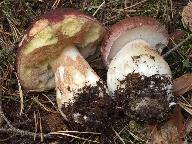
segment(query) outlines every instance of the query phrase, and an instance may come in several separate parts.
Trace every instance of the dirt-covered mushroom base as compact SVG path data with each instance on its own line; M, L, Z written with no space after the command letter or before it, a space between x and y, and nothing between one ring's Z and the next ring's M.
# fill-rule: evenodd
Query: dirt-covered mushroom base
M159 75L155 75L148 77L141 75L137 73L131 73L126 76L124 80L120 81L120 85L116 91L114 93L115 100L117 105L117 108L123 110L130 118L141 121L155 122L159 122L166 119L166 118L175 105L175 100L171 92L171 87L166 88L166 87L170 85L171 86L171 81L168 77L164 76L159 77Z
M93 86L87 85L80 90L81 92L77 94L74 98L73 102L70 102L65 108L63 105L63 111L66 115L73 129L81 131L85 131L100 132L102 133L107 131L111 126L114 121L115 114L114 113L114 104L112 101L112 99L108 94L106 90L106 86L101 81L97 81L97 86Z

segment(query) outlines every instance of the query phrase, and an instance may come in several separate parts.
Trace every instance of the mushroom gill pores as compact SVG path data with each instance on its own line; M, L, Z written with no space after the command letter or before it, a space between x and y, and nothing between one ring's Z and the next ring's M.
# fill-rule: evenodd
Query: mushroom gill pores
M74 9L56 9L47 13L34 22L30 28L28 29L19 45L17 56L17 72L22 86L26 89L32 91L42 91L51 89L56 87L56 96L59 109L63 109L64 114L66 114L66 120L73 121L77 124L87 125L91 121L90 126L94 127L93 123L97 120L99 124L104 119L100 113L102 113L102 108L109 104L110 99L108 92L104 83L89 65L87 61L84 59L95 52L96 47L101 41L105 32L105 28L94 18ZM82 103L78 109L77 104L79 99ZM82 105L85 101L89 101L88 105ZM98 108L99 114L94 110ZM88 97L89 93L92 97ZM105 113L106 118L107 113Z
M113 95L113 98L116 104L117 110L123 111L125 113L131 118L141 121L156 121L154 122L165 120L170 113L169 113L176 103L173 95L171 70L165 60L160 55L164 48L168 43L168 35L166 29L159 22L152 18L148 17L137 16L135 17L128 18L119 22L112 26L105 36L104 39L101 50L101 54L105 65L108 70L107 75L107 84L110 94Z

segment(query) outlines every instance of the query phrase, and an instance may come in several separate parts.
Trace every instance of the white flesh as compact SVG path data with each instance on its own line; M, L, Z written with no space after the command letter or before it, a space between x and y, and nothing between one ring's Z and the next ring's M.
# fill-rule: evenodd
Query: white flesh
M66 104L70 101L73 102L73 99L76 93L80 92L81 91L77 91L82 88L86 85L96 86L98 81L99 81L99 77L93 70L86 61L81 55L79 51L73 46L70 46L64 49L64 50L59 57L59 58L52 63L52 68L55 74L56 89L57 93L56 95L58 107L62 107L62 104Z
M149 77L156 74L163 75L165 75L171 78L171 71L167 63L158 53L151 49L151 47L148 43L143 40L139 39L137 39L125 45L115 56L112 60L109 66L109 68L107 74L107 83L109 91L113 93L116 90L118 85L120 85L119 80L123 80L128 74L133 73L138 73L145 76ZM168 86L166 87L170 87L169 90L173 86ZM155 58L153 60L152 56L153 57ZM139 56L139 58L135 57Z

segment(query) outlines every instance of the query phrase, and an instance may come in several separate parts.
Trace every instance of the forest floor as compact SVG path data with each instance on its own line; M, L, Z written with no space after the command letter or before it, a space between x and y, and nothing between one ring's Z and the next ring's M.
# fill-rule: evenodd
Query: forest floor
M17 47L22 38L23 34L33 21L37 19L41 15L52 9L59 8L75 8L95 17L107 27L109 27L124 18L135 16L149 16L158 20L163 24L164 24L170 35L172 33L178 34L177 40L174 40L173 44L166 48L164 52L165 53L170 49L181 42L191 34L191 32L183 26L181 14L184 7L190 1L186 0L115 0L111 1L95 0L16 0L1 0L0 3L0 96L2 107L0 106L0 143L4 144L5 143L52 143L93 143L97 142L99 136L94 134L86 135L82 133L74 132L66 132L62 134L50 134L50 132L55 132L67 130L67 127L64 122L63 118L58 111L55 96L55 90L39 93L24 91L19 84L17 77L16 64ZM145 124L125 119L116 123L113 127L114 135L111 140L111 143L149 143L152 134L147 131ZM177 49L167 56L166 59L172 71L173 79L177 78L188 73L192 73L192 40L188 40ZM192 142L192 122L190 113L192 111L191 100L192 92L187 92L182 97L189 105L186 110L183 106L181 110L185 129L187 129L182 137L184 142ZM101 69L96 69L100 77L106 80L106 71Z

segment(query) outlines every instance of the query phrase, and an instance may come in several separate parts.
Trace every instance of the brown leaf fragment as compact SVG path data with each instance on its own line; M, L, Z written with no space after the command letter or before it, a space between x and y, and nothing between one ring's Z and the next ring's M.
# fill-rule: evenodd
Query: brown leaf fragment
M191 15L192 11L192 2L189 2L187 6L184 7L182 14L182 19L183 25L185 28L189 28L191 32L192 30L192 13Z
M182 115L180 109L180 107L177 107L175 112L173 116L169 119L166 121L162 123L157 125L158 124L151 124L147 125L148 131L149 137L150 135L150 140L146 143L151 144L182 144L184 143L184 139L183 141L185 127L184 127Z
M183 123L183 118L181 112L181 107L178 105L175 110L175 112L168 120L163 122L160 124L151 124L147 125L148 131L149 137L150 135L150 141L149 139L148 144L183 144L184 142L183 138L184 138L185 127ZM186 74L178 78L173 81L173 86L175 94L175 95L179 96L192 89L192 74Z
M187 92L191 90L192 90L192 74L186 74L182 76L178 78L177 77L174 81L173 79L173 87L175 94L175 95L179 96L182 95Z

